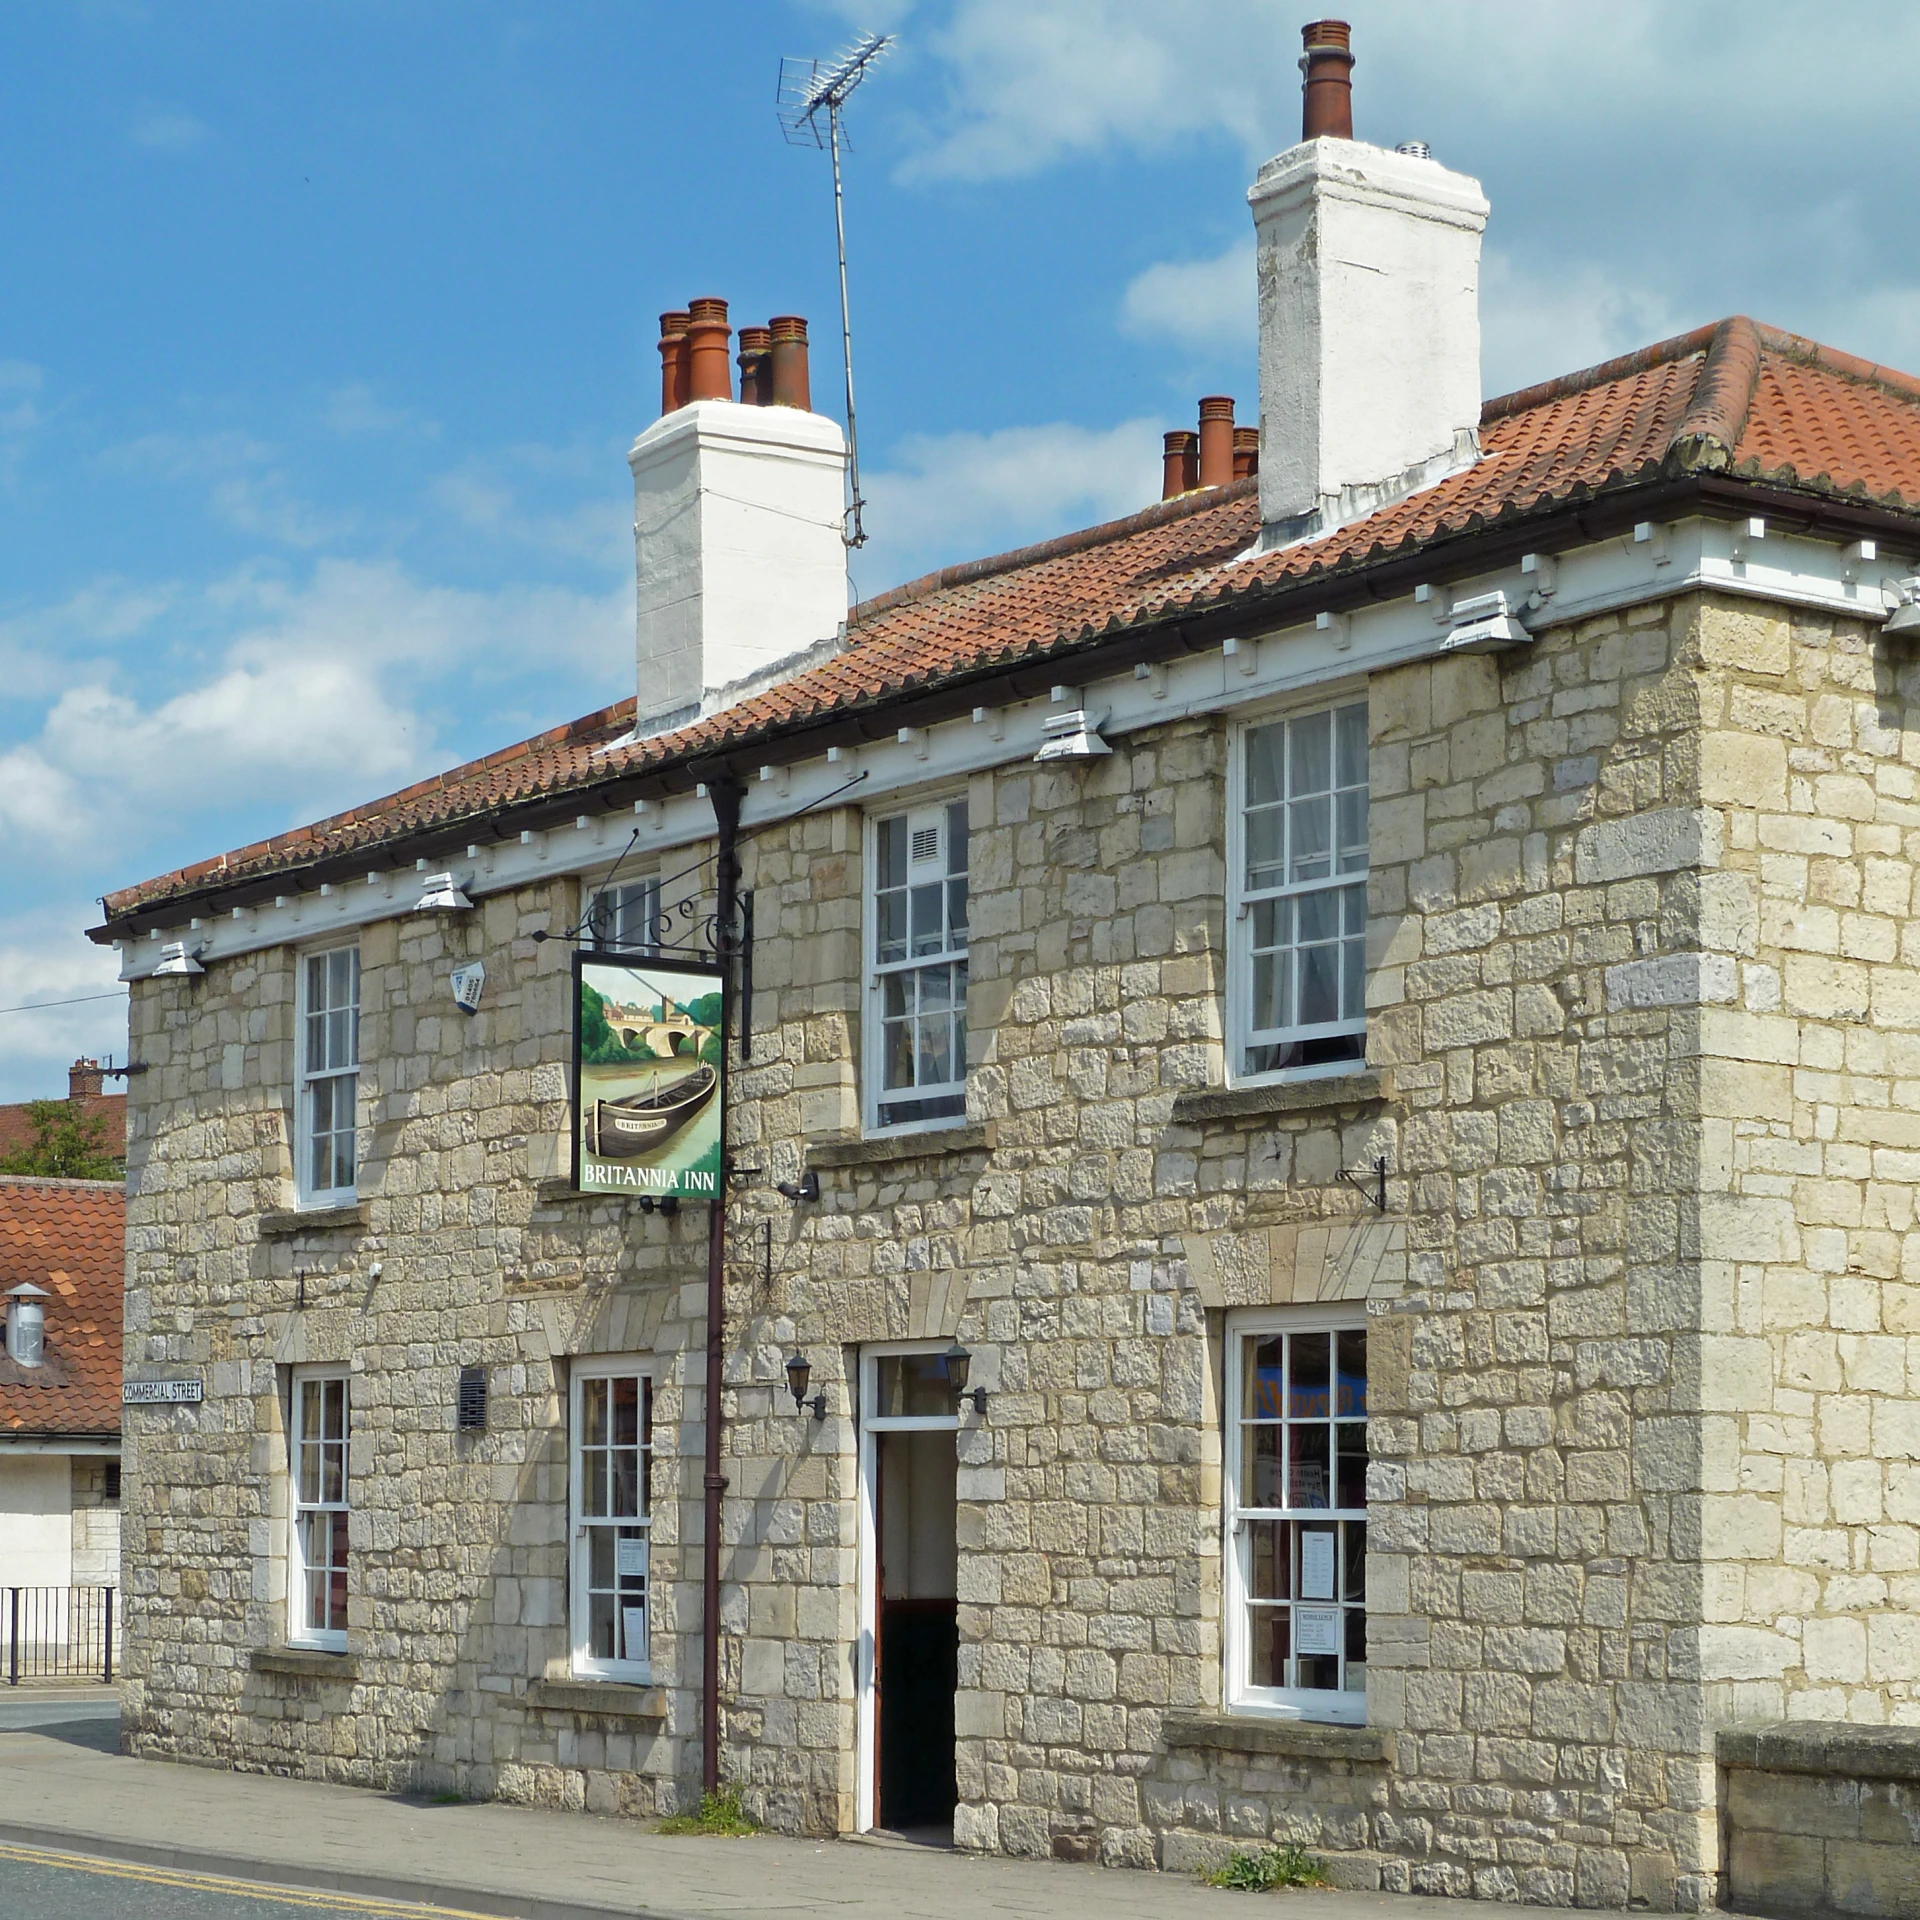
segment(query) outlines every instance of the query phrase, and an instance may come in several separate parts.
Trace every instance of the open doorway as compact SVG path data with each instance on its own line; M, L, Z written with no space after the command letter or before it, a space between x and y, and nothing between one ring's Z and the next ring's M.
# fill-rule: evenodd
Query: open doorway
M936 1346L922 1349L870 1351L863 1355L861 1460L863 1608L861 1714L862 1758L859 1826L949 1841L956 1798L954 1698L957 1681L957 1406Z

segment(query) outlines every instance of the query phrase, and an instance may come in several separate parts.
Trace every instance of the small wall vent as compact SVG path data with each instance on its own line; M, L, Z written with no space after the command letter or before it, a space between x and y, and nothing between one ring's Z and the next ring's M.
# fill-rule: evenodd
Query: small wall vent
M460 1368L457 1402L457 1425L460 1430L474 1431L486 1429L488 1389L486 1368L480 1365L471 1365Z

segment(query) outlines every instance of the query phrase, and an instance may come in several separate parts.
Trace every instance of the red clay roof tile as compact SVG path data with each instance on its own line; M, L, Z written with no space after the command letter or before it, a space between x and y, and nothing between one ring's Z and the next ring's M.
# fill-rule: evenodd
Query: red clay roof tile
M44 1288L53 1296L45 1304L48 1367L29 1371L5 1364L0 1382L0 1433L117 1434L121 1425L122 1317L125 1232L124 1189L112 1183L0 1176L0 1296L25 1281Z
M1569 376L1490 401L1482 411L1482 458L1473 468L1324 537L1248 558L1260 525L1255 481L1158 504L1121 521L927 576L852 609L841 653L717 714L669 734L621 746L636 704L629 699L338 816L107 896L108 921L201 891L206 873L247 880L489 816L513 805L680 765L694 756L773 741L793 726L875 706L1189 612L1246 605L1322 574L1351 574L1381 558L1633 483L1701 470L1815 493L1863 497L1895 511L1920 513L1920 382L1738 316Z

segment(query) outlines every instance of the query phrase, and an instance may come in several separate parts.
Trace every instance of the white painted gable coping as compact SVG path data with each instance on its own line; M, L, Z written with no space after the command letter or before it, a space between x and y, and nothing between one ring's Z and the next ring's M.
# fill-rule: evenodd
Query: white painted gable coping
M1248 711L1323 687L1361 684L1371 672L1444 653L1456 610L1498 591L1516 608L1541 591L1543 568L1522 561L1443 587L1417 588L1392 601L1352 608L1320 627L1316 616L1262 631L1249 643L1101 675L1076 662L1079 687L1051 689L1098 708L1103 739L1197 714ZM1551 621L1576 621L1700 588L1871 621L1884 620L1913 561L1883 552L1865 568L1852 546L1774 531L1742 563L1733 560L1731 528L1696 518L1654 528L1658 540L1627 533L1552 556ZM982 708L859 747L836 746L776 767L785 779L750 780L742 807L742 831L771 823L845 789L850 766L865 776L849 804L880 805L954 779L1035 758L1060 707L1037 697ZM469 845L467 893L478 899L544 878L602 870L626 850L637 814L650 826L643 844L661 860L713 836L713 809L699 794L680 793L588 816L588 826L519 832L502 841ZM238 918L222 914L194 937L206 961L330 935L413 911L422 876L410 865L351 888L278 895ZM1718 863L1718 821L1683 809L1584 829L1575 854L1581 882ZM119 942L123 980L156 973L163 930L154 927L147 938Z

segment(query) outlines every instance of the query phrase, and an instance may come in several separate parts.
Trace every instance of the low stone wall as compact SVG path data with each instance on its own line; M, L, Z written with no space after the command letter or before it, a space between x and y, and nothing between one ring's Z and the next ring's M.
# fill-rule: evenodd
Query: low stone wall
M1785 1722L1725 1729L1717 1737L1727 1904L1741 1912L1790 1916L1835 1912L1909 1920L1920 1915L1920 1727L1874 1727L1832 1722Z
M1192 1713L1167 1713L1162 1724L1163 1751L1143 1787L1146 1815L1163 1871L1211 1871L1233 1853L1292 1843L1319 1856L1330 1878L1343 1887L1409 1890L1405 1862L1384 1859L1374 1848L1376 1821L1387 1816L1391 1736L1376 1730Z

